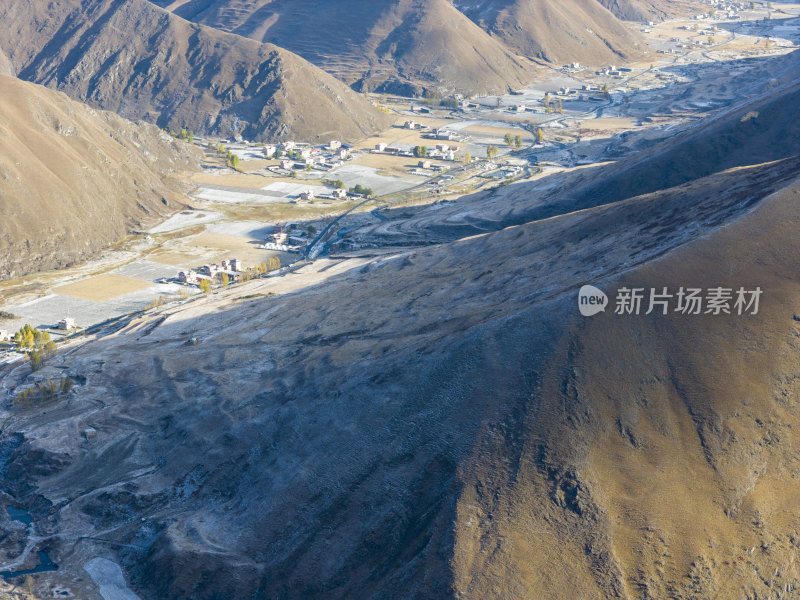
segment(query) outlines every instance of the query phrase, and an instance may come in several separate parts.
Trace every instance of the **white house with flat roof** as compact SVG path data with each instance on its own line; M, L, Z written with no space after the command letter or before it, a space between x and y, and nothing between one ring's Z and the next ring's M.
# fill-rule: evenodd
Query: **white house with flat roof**
M69 317L66 317L58 322L58 329L63 330L69 330L75 328L76 324L75 320Z

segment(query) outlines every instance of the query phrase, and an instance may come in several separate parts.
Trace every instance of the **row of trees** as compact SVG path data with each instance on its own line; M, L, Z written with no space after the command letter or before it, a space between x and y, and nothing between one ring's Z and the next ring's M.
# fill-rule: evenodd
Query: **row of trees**
M374 192L371 188L362 186L359 184L357 184L353 187L349 189L350 193L361 195L365 197L370 197L374 196Z
M48 332L43 332L27 324L14 334L13 340L17 345L19 349L40 347L52 341Z
M415 157L419 158L426 157L428 154L428 148L427 146L423 146L419 145L421 146L417 146L413 149L413 153Z
M437 105L444 108L457 109L459 105L459 102L457 98L453 97L442 98L439 93L433 90L425 90L424 97L425 101L430 105L435 106Z
M492 159L496 157L499 151L499 147L492 145L488 145L487 148L487 157L488 159Z
M281 262L278 256L269 257L267 261L260 264L251 269L246 270L241 276L241 281L248 281L266 274L281 269Z
M239 157L229 150L224 147L221 143L217 143L215 150L217 155L225 158L227 165L235 169L237 168L240 162ZM213 146L209 141L209 149Z
M34 349L29 353L29 357L32 371L38 370L43 364L44 359L52 355L56 350L56 345L54 341L49 341L40 349Z
M145 308L150 309L159 308L165 304L165 301L163 296L159 296L153 299L153 301Z
M337 189L345 189L345 185L343 181L338 179L336 180L326 179L322 179L322 183L333 186Z
M189 143L194 143L194 132L183 127L177 135L173 133L173 136L185 141Z
M363 195L367 197L375 196L374 190L368 187L363 186L359 184L354 185L356 186L350 188L349 191L350 193ZM323 184L324 183L331 185L337 189L345 189L346 187L345 183L341 180L337 179L338 180L323 180Z
M542 104L544 105L546 113L550 113L554 111L558 113L563 113L563 104L561 99L553 100L549 92L547 92L542 100Z
M26 323L20 330L16 332L13 338L13 342L17 345L17 349L21 351L30 349L28 354L32 370L35 371L42 367L43 359L55 352L56 348L55 342L51 340L49 333L45 331L40 331Z
M53 399L60 394L68 394L74 386L74 381L68 376L59 380L47 379L46 381L39 383L32 387L27 388L16 395L14 402L18 404L24 403L28 408L33 401Z
M506 133L504 137L505 143L509 146L513 146L518 149L522 147L522 139L520 135L513 136L509 133Z

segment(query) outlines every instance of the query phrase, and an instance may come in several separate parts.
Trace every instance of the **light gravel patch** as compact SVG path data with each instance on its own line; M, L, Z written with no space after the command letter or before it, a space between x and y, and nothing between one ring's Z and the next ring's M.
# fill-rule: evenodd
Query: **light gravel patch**
M263 188L264 191L271 191L283 193L283 197L296 196L306 190L311 190L317 195L330 193L331 189L326 187L304 183L274 182Z
M210 233L228 235L244 238L250 240L263 240L274 231L274 226L270 224L256 221L239 221L235 222L226 222L216 223L206 228L206 232Z
M84 565L84 569L99 588L99 592L104 600L142 600L127 586L122 569L117 564L110 560L98 557L89 561Z
M266 203L279 201L280 199L261 194L243 192L219 189L204 188L193 196L197 198L215 202L235 204L238 203Z
M216 211L183 211L174 215L159 225L149 230L149 233L153 234L164 233L173 231L200 224L210 223L224 218L224 214Z

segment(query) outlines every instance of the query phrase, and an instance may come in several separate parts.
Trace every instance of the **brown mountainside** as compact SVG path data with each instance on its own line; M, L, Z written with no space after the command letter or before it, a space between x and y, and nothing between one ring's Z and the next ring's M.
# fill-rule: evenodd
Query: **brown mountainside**
M656 21L687 14L698 11L703 12L707 8L700 2L689 0L597 0L620 19L628 21Z
M476 2L460 1L456 3L466 15L519 54L558 64L574 62L596 65L610 62L641 58L648 51L645 42L626 27L610 12L595 0L570 0L566 2L558 0L480 0Z
M144 119L174 130L185 126L198 132L263 140L293 138L312 140L336 138L358 139L384 125L385 116L346 86L304 60L287 51L184 21L144 0L65 0L50 5L28 0L11 0L0 5L0 18L5 25L0 33L0 43L17 67L18 77L64 91L71 97L131 119Z
M178 142L151 124L134 124L112 113L98 111L71 100L65 94L0 74L0 136L4 141L0 148L0 279L63 266L86 259L131 231L154 223L180 207L181 191L177 178L182 170L197 168L199 156L184 142Z
M15 75L15 72L11 63L9 59L0 47L0 74L7 75Z
M286 48L300 55L346 82L360 88L419 92L421 87L432 87L471 94L503 92L529 83L529 63L519 58L472 23L447 0L391 0L379 3L366 0L331 2L323 0L307 0L301 3L290 0L243 0L171 2L158 1L184 18Z

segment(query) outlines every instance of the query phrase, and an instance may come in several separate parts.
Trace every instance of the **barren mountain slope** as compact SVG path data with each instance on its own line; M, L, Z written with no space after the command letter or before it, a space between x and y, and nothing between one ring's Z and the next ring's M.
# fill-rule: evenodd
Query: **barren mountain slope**
M702 12L706 9L702 3L690 0L597 0L620 19L628 21L654 21L688 14L698 11Z
M132 119L144 119L173 130L186 126L198 132L214 133L226 137L238 134L250 139L301 139L360 138L383 126L386 116L343 84L290 52L187 22L143 0L110 1L65 0L51 5L25 0L11 0L0 5L0 17L5 25L0 34L0 42L16 65L19 77L62 90L72 97Z
M136 320L109 337L65 352L36 376L41 379L69 374L82 384L67 397L30 406L5 401L6 502L32 511L42 542L61 569L39 580L66 583L80 598L98 597L80 569L87 559L102 555L123 564L135 590L143 599L242 597L323 598L563 598L564 588L586 597L643 597L711 598L726 585L736 593L799 581L792 559L800 533L797 499L783 484L798 452L789 429L799 427L797 403L800 350L798 263L797 160L714 176L663 192L365 264L293 293L263 298L311 275L256 282ZM588 322L577 314L575 291L588 281L610 291L616 286L761 286L765 294L756 317L599 316ZM13 395L30 380L23 365L0 381ZM18 566L25 540L4 542L7 564Z
M556 64L575 62L596 65L623 60L642 58L647 51L647 45L596 0L571 0L567 2L552 0L483 0L476 2L455 2L457 6L470 18L515 51L525 56L534 57Z
M16 75L12 65L10 61L1 48L0 49L0 75Z
M180 171L198 168L198 155L184 142L177 142L152 125L131 123L113 114L94 110L52 90L4 75L0 75L0 205L0 279L78 262L124 237L129 231L162 218L181 206Z
M797 277L800 186L796 184L766 201L756 212L659 260L599 285L610 292L623 286L677 290L682 286L763 289L758 316L706 315L694 318L674 313L635 317L604 314L587 321L578 317L566 327L534 389L521 427L511 426L477 446L457 512L454 567L456 586L468 598L536 597L557 599L567 587L575 597L710 599L778 596L791 597L800 584L798 499L793 481L798 470L797 441L800 363L800 287Z
M467 19L446 0L394 0L378 3L367 0L351 0L344 2L309 0L300 3L289 0L240 0L181 2L162 1L157 4L169 7L184 18L287 48L358 88L419 92L422 86L472 94L498 92L521 87L529 82L528 63L518 58Z

